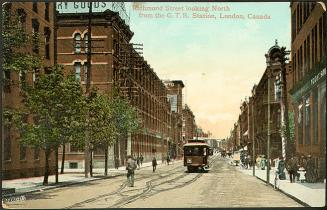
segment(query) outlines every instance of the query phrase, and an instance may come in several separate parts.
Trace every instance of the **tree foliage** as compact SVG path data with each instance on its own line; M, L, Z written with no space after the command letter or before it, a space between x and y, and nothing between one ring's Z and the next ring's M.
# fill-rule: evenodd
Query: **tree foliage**
M26 73L42 66L42 59L39 55L35 54L30 50L33 42L39 42L39 35L36 33L32 35L26 32L26 30L20 19L21 19L20 15L16 13L11 13L8 11L3 11L3 19L2 24L3 28L2 32L3 44L3 71L13 71L21 73Z

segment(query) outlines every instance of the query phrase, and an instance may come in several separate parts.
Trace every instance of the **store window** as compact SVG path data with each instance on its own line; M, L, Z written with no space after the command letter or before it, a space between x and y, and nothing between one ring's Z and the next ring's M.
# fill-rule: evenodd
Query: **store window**
M311 115L310 98L308 95L305 100L305 144L309 145L311 143L310 134L311 134L310 126L311 120L310 122Z
M313 92L313 127L314 131L313 142L314 144L318 144L318 90L316 87Z
M326 90L326 86L323 90L322 94L321 97L322 95L320 102L321 100L321 109L320 114L321 130L321 144L324 148L326 152L326 149L326 117ZM325 154L326 156L326 153Z
M301 103L298 107L298 120L297 124L298 130L297 129L298 135L298 144L303 144L303 106Z

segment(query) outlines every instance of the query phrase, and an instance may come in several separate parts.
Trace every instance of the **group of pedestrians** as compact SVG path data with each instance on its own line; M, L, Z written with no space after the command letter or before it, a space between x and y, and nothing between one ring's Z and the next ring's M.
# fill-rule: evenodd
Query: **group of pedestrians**
M317 172L315 166L315 162L311 155L306 156L308 157L301 156L300 158L296 156L292 156L285 164L283 157L279 157L279 160L275 163L276 169L276 174L280 180L285 180L286 178L284 170L286 169L289 175L289 178L291 183L295 183L296 181L313 183L317 181Z

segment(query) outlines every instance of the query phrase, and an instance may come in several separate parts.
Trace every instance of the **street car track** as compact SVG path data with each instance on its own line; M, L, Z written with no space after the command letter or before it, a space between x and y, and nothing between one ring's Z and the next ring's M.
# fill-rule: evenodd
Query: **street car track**
M178 180L180 180L185 177L193 176L195 174L193 173L185 173L181 175L172 179L167 180L158 184L152 184L156 179L151 180L147 182L146 181L146 186L142 192L136 195L130 196L126 198L123 198L114 204L108 207L109 208L118 208L137 200L141 198L147 198L152 196L161 192L168 191L174 189L181 188L185 186L194 182L203 175L203 173L199 173L197 174L189 180L184 181L186 182L177 183ZM169 184L174 182L178 185L174 184L166 189L153 189L156 187L169 183ZM211 164L216 161L214 159L210 161L210 165Z
M117 194L120 195L124 188L126 188L127 184L127 181L126 181L122 183L118 189L113 192L108 193L100 195L74 204L64 208L64 209L68 209L80 207L84 204L92 203L93 202L99 199L110 196L113 196ZM166 177L172 175L169 173L175 170L180 168L179 167L175 167L175 168L165 171L161 174L157 173L155 174L139 175L142 177L135 178L134 182L135 181L136 181L144 179L155 176L159 176L160 177L156 179L162 179L160 178ZM166 173L168 173L168 175L165 175L163 176L161 175Z
M81 207L86 204L89 204L95 202L100 199L104 199L105 201L109 202L116 196L122 197L118 201L111 205L105 208L116 208L121 207L127 204L137 200L141 198L145 198L150 197L156 194L161 192L183 187L194 182L204 174L202 173L188 173L183 169L179 165L170 170L158 173L141 175L143 174L138 175L138 178L135 179L135 181L143 180L148 178L153 177L153 178L146 182L144 187L139 189L132 189L123 191L127 185L127 181L121 184L119 188L113 192L100 195L94 197L74 204L67 207L65 209L77 208ZM184 173L176 177L174 171L178 172L182 172ZM128 195L128 193L132 193L136 191L140 191L142 192L132 195ZM160 189L160 187L166 184L170 184L166 188ZM214 159L210 161L210 166L216 160ZM183 180L184 177L189 177L191 178L184 181Z

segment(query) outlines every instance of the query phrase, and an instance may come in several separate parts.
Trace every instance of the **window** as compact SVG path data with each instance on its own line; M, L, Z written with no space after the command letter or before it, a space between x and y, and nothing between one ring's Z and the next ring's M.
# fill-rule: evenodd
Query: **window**
M38 54L39 52L39 23L37 19L32 19L32 28L33 44L32 49L34 53Z
M322 30L323 32L323 28L322 28L323 26L322 21L323 23L322 16L319 20L319 49L320 61L323 55L323 50L324 46L322 44L323 34Z
M72 169L77 169L78 167L78 163L76 162L70 162L69 164L69 168Z
M87 78L88 68L88 64L86 61L84 64L84 82L87 82Z
M49 21L49 3L45 3L45 20Z
M19 148L20 146L20 160L26 160L26 146L25 146L21 144L20 144Z
M314 144L318 144L318 90L316 87L313 91L313 121L314 135L313 142Z
M18 20L22 27L25 29L26 23L26 15L27 17L25 10L21 8L19 9L17 9Z
M35 82L39 76L39 71L40 73L39 69L34 68L36 69L33 70L32 77L33 82Z
M45 43L45 55L46 59L50 59L50 38L51 32L49 28L50 27L44 27L44 37L45 41L44 39Z
M75 77L77 81L80 81L81 78L79 77L81 77L80 72L81 74L80 70L81 72L81 63L77 62L79 63L75 63L74 67L75 65Z
M26 83L26 73L22 71L20 71L19 74L19 85L21 90L23 87L25 87Z
M4 160L10 160L11 158L11 144L10 127L7 125L5 125L4 128Z
M81 35L78 33L76 33L74 37L74 40L75 44L74 42L75 49L75 53L80 53L81 51Z
M85 53L89 52L88 51L88 34L87 32L84 36L84 43Z
M318 32L317 28L318 29L317 25L315 25L314 30L314 47L313 45L314 49L314 52L315 56L314 63L318 62Z
M38 7L37 2L34 2L33 5L33 11L36 13L38 13Z
M41 149L37 146L35 146L34 149L34 160L39 160L40 150Z
M320 113L321 131L320 135L321 139L321 145L325 145L326 143L326 111L326 91L325 93L326 88L323 89L324 92L321 93L319 97L321 97L320 100L322 102L320 102L321 109ZM324 153L325 156L327 154L325 153ZM324 151L326 152L326 150Z
M305 102L305 142L307 145L311 143L310 136L310 122L311 124L310 119L311 115L310 110L311 112L310 105L310 97L308 97L310 96L306 97Z
M301 103L298 108L298 123L297 121L298 127L297 125L298 129L298 144L303 144L303 106Z

